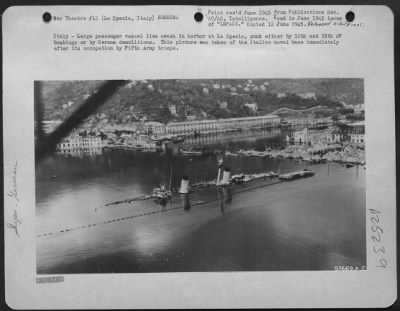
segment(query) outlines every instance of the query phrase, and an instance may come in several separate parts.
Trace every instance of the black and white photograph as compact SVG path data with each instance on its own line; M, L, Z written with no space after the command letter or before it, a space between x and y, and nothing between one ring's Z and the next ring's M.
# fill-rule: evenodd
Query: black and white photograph
M387 308L397 299L396 204L396 164L394 16L389 6L380 5L235 5L18 6L8 8L3 15L3 48L4 245L5 299L12 309L110 309Z
M270 271L323 271L349 269L367 270L366 223L366 164L364 94L364 78L337 78L235 79L177 79L85 81L75 80L34 82L35 125L36 267L38 274Z

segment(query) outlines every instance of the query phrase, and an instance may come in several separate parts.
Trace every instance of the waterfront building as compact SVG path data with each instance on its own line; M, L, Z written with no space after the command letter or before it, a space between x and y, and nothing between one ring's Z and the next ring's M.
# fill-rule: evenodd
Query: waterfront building
M271 128L262 129L255 131L248 130L238 131L212 132L197 136L193 135L187 136L184 140L185 144L198 146L213 145L220 143L230 142L233 141L237 142L242 141L247 141L251 139L279 138L281 134L281 129L277 127Z
M309 144L311 145L324 144L328 143L328 137L330 137L331 133L331 129L321 130L311 130L307 128L302 129L304 130L294 132L293 135L293 140L295 143L302 144Z
M273 115L266 115L264 116L249 117L224 119L208 120L189 121L183 122L171 122L166 125L166 132L169 134L177 134L181 135L192 134L195 132L200 133L206 133L223 131L230 130L240 129L263 128L267 128L278 127L280 124L280 117Z
M145 124L144 122L143 129L145 134L157 134L155 135L165 134L166 130L165 126L163 123L157 122L146 122Z
M351 134L349 135L350 137L350 142L356 144L364 144L365 142L365 134Z
M156 148L156 143L152 141L151 140L148 135L142 134L138 134L140 135L132 135L129 137L125 138L124 142L126 146L131 146L145 148Z
M331 126L333 123L333 121L331 117L323 117L317 118L310 116L306 116L308 117L287 117L283 119L283 121L294 129L313 128L322 128Z
M364 144L365 142L365 122L363 121L359 121L361 122L358 122L347 124L347 132L350 142L356 144Z
M343 142L344 139L343 134L337 131L335 131L331 133L328 133L327 138L326 136L327 143L331 144L335 143L339 143Z
M91 149L100 149L105 145L101 137L102 136L91 136L89 135L84 137L77 135L70 135L62 140L56 147L56 152L64 154L71 154L82 151L87 151Z

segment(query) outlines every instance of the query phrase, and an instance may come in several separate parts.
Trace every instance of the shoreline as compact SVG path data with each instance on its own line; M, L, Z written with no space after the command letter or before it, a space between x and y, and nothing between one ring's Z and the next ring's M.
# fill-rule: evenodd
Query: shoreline
M357 146L349 144L345 145L333 144L335 145L322 145L314 146L294 145L290 145L280 150L275 150L268 148L264 151L257 151L253 149L247 150L242 149L236 152L227 151L224 155L231 156L258 157L263 158L286 159L300 160L302 161L314 163L334 162L341 163L347 163L357 165L366 165L365 156L365 151L357 148Z
M364 256L362 251L348 246L348 243L365 241L363 225L355 215L365 214L364 201L357 201L353 191L348 191L344 183L354 183L347 178L355 171L338 167L327 176L324 172L325 165L321 165L315 177L301 181L272 185L267 192L264 188L232 193L233 198L229 203L222 197L223 205L216 199L187 210L178 208L165 213L160 212L147 217L118 222L118 232L113 232L114 224L89 228L87 232L70 232L41 240L41 252L44 256L48 247L42 248L49 243L55 245L60 238L70 244L63 252L77 248L73 241L79 237L87 237L80 248L92 252L82 259L80 254L74 255L70 262L53 262L50 266L48 259L37 267L37 273L111 273L190 272L255 271L332 270L335 265L349 264L356 265L363 264ZM107 239L114 244L112 252L101 252L103 241L99 239L92 240L95 236L113 234ZM331 207L325 205L325 195L333 195L330 191L334 187L338 190L335 195L340 194ZM324 194L309 201L310 192L319 192ZM362 193L363 184L361 180L354 190ZM293 262L291 258L296 253L301 260ZM348 227L343 227L341 223L353 223ZM310 232L321 232L317 236ZM50 256L57 259L57 253ZM193 203L199 198L192 198ZM283 192L286 199L282 200ZM243 253L244 248L249 252Z

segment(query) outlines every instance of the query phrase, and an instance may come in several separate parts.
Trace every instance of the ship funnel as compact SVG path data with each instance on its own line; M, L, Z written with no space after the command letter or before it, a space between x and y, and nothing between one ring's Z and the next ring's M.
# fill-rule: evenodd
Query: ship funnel
M231 173L230 168L225 168L224 170L222 179L221 184L225 184L226 185L230 183Z
M181 184L180 188L179 193L184 194L190 193L189 192L189 180L188 175L187 177L186 175L182 177Z

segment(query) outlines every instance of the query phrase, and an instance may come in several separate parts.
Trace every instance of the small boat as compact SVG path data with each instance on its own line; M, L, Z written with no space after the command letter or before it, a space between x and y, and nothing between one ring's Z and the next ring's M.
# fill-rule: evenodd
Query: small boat
M239 174L231 176L231 182L235 184L244 184L245 182L245 176L246 178L245 174L241 173L242 174Z
M172 193L171 191L166 189L165 186L166 185L160 185L160 187L158 188L154 188L152 196L158 201L163 201L167 200L172 197Z
M153 191L152 197L155 198L156 201L161 202L165 202L170 199L171 199L172 195L171 187L172 183L172 166L171 168L169 188L170 189L167 189L165 183L160 184L160 187L158 188L154 188Z

